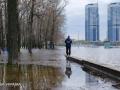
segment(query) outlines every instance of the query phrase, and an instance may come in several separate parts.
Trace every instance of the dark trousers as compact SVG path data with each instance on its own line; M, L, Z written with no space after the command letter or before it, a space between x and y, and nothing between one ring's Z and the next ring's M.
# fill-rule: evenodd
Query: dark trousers
M69 55L71 54L71 47L66 47L66 54Z

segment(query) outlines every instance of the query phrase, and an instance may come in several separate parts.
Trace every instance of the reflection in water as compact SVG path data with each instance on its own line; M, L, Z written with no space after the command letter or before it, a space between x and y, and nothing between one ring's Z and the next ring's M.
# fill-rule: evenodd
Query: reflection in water
M91 86L91 84L96 85L98 84L98 81L96 77L91 75L87 73L86 74L86 84L87 86Z
M0 65L0 90L52 90L52 87L54 87L61 83L61 82L63 78L63 74L62 76L61 72L59 68L50 67L46 66L32 65L7 65L3 64L5 65Z
M88 74L82 70L80 65L73 63L67 62L66 65L66 72L64 72L68 75L69 79L67 78L66 77L63 71L61 71L61 68L45 66L37 65L29 64L31 65L12 65L0 64L0 90L115 90L117 89L112 88L110 83L106 83L99 78L95 77L92 75ZM72 67L72 71L71 69ZM104 89L103 88L104 86Z
M69 65L69 62L67 62L68 66L70 65L70 66L72 70L72 74L71 74L69 79L67 78L66 77L62 83L62 85L60 89L57 90L119 90L117 89L112 87L112 84L116 83L110 80L108 81L109 80L105 80L99 77L97 77L93 75L91 75L91 72L89 72L82 70L80 65L72 62L71 61Z
M69 79L72 73L71 66L69 61L67 61L66 65L66 69L65 73L68 77Z

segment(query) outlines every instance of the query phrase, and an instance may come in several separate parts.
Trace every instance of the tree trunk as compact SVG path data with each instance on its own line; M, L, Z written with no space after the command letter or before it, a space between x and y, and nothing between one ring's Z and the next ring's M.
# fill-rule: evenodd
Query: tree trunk
M12 64L13 60L15 60L17 58L18 54L18 33L19 31L18 26L19 28L18 20L17 5L18 0L7 0L7 7L8 17L8 21L7 36L7 41L8 55L8 64Z
M51 45L51 49L54 49L55 45L54 47L54 39L55 27L55 20L56 22L55 18L56 20L55 16L55 12L53 10L53 21L51 34L51 38L50 43Z
M32 46L33 40L33 30L32 32L33 28L33 16L34 4L34 0L32 0L32 5L30 14L29 19L29 42L28 49L30 54L32 54L32 48L33 44Z

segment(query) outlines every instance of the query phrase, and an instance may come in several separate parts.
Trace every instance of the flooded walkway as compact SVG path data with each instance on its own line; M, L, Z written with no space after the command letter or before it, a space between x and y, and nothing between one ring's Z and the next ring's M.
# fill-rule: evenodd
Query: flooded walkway
M65 62L64 51L60 49L51 50L41 49L32 49L32 55L29 54L28 50L24 49L21 49L20 58L19 56L18 60L16 60L12 63L23 64L27 64L25 65L29 64L42 65L47 66L60 67L65 66ZM4 53L3 51L1 55L0 56L0 63L7 63L7 57L8 55L6 51Z
M19 61L16 61L16 63L12 65L6 65L6 60L1 60L2 63L0 65L0 90L120 90L118 89L113 87L112 85L116 84L116 82L106 78L107 79L103 79L99 77L92 75L81 68L81 66L75 63L66 61L66 59L64 55L64 50L62 49L57 49L51 52L51 50L41 50L43 51L36 49L38 50L34 50L33 54L31 57L26 50L22 50L21 56Z
M50 66L32 65L10 65L10 66L3 64L0 65L0 90L120 90L113 87L111 86L116 83L115 82L108 79L104 79L97 77L94 76L87 73L88 72L83 71L80 65L74 63L70 63L71 72L70 76L65 72L69 72L67 71L66 66L62 72L60 68L48 67Z

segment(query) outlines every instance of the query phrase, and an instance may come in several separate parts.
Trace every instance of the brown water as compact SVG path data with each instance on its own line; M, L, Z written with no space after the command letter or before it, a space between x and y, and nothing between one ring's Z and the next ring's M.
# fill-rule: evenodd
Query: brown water
M32 65L7 65L3 64L5 65L0 65L0 82L1 80L0 86L0 90L50 90L53 88L51 87L56 87L58 84L62 82L63 76L59 68L50 67L46 66ZM14 85L9 85L9 84L13 84ZM20 84L18 85L15 84Z
M47 66L35 65L29 64L31 65L11 65L1 64L0 67L0 90L120 90L113 87L111 86L116 83L115 82L108 79L102 79L98 77L96 77L87 73L82 70L80 65L73 63L67 62L66 64L66 68L65 66L63 71L61 68ZM72 69L69 69L70 68Z

